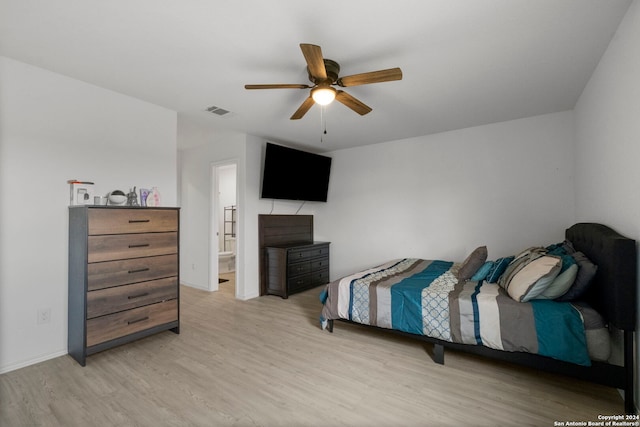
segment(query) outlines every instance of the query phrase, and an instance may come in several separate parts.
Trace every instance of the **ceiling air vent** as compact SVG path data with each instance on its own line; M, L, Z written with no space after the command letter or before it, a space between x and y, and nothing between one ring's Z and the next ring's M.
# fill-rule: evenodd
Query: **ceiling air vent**
M206 111L219 116L224 116L231 113L230 112L230 111L224 109L216 106L211 106L206 109Z

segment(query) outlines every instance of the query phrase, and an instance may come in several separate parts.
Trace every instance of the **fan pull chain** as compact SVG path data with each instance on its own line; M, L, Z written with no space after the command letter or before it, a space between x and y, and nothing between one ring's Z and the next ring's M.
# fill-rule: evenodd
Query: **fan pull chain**
M326 119L324 115L325 110L325 106L323 104L321 107L321 128L323 129L323 133L322 131L320 141L322 144L323 140L323 135L325 135L327 134L326 123Z

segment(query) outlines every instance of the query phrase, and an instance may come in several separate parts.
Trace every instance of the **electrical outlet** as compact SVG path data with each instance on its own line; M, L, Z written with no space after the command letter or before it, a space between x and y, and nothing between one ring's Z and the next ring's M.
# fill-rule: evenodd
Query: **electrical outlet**
M37 312L37 324L42 325L40 324L45 324L50 323L51 319L51 309L49 308L45 308L43 309L39 309Z
M192 270L195 270L196 268L195 263L193 263L192 266Z

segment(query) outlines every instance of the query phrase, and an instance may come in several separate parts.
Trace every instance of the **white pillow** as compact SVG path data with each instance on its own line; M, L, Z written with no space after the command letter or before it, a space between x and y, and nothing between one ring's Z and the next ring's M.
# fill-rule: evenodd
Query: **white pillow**
M561 268L562 262L559 257L549 255L545 255L532 260L523 267L512 277L510 281L503 286L511 298L519 302L527 302L541 295L559 274Z

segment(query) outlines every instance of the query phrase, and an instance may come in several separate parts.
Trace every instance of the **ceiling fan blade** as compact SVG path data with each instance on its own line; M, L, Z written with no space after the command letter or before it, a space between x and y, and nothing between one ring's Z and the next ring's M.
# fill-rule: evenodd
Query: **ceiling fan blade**
M310 88L311 86L303 84L247 84L244 89L303 89Z
M367 84L391 81L400 80L402 79L402 73L401 68L394 68L370 72L358 74L342 77L337 80L337 84L342 87L347 87Z
M361 115L365 115L373 110L371 108L354 97L343 91L338 90L335 99L352 110Z
M323 80L327 79L327 75L325 67L324 60L320 46L309 44L300 44L301 49L307 63L308 68L310 73L314 78Z
M306 113L314 104L315 103L312 97L310 95L301 105L291 117L290 119L292 120L296 120L302 118Z

